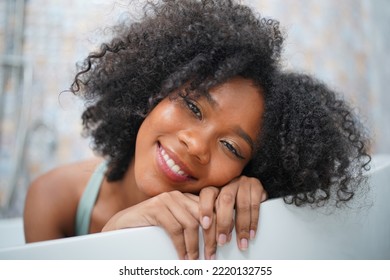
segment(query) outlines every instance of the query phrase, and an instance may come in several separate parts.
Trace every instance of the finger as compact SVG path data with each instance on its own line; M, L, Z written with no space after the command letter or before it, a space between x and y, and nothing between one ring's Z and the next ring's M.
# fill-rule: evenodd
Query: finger
M217 245L215 235L216 237L216 222L215 224L216 218L212 216L212 222L208 229L203 229L204 247L204 255L206 260L212 260L216 259L216 255ZM215 216L214 212L213 215Z
M250 235L250 240L254 239L258 230L258 226L260 210L260 204L265 200L266 200L267 195L260 181L256 179L256 181L251 186L251 214Z
M187 258L187 250L186 246L183 232L183 228L179 221L175 217L169 210L165 208L166 209L160 209L159 213L162 214L156 218L156 225L162 227L166 232L172 241L179 258L183 260Z
M199 196L199 203L200 217L199 217L202 227L206 230L210 227L213 222L214 210L215 202L218 195L219 191L220 190L215 187L206 187L201 190Z
M199 259L199 223L198 218L199 216L198 197L189 193L184 196L181 192L173 192L174 202L170 203L169 207L173 212L173 207L175 207L175 202L179 202L179 204L182 204L185 210L178 211L174 211L173 213L176 219L180 222L183 227L183 232L186 249L186 259Z
M234 211L234 207L237 190L237 183L233 182L221 189L216 202L216 214L217 222L216 220L217 228L217 242L219 246L223 246L228 241L228 237L231 231L231 222L233 219Z
M180 259L199 259L199 223L197 219L199 213L198 208L198 204L178 191L173 192L164 193L155 198L159 203L156 208L155 214L154 214L157 225L163 227L170 237L174 245Z
M197 195L195 195L191 193L183 193L183 195L187 197L193 201L197 203L199 203L199 196Z
M237 243L238 247L242 250L247 250L248 246L248 241L250 236L251 214L251 184L249 180L241 180L237 194L236 201L236 235Z

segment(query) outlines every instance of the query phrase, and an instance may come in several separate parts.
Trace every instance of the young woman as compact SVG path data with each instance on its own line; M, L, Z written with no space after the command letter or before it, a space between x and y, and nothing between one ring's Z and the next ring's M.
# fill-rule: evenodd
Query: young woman
M233 226L237 233L237 244L242 251L248 248L248 241L256 236L260 203L267 198L284 197L285 201L297 205L322 205L328 202L342 203L351 199L363 180L362 174L371 157L367 154L367 137L348 106L325 85L306 75L282 72L279 62L283 39L276 21L259 17L248 8L232 1L194 0L168 0L161 3L147 3L144 16L139 22L123 23L115 28L111 42L102 44L100 50L88 56L75 78L71 91L85 99L87 107L82 116L85 132L93 138L94 149L102 158L60 167L38 178L30 187L25 208L25 234L28 242L124 228L154 225L163 227L171 237L180 258L198 259L198 227L202 225L205 242L205 258L215 259L216 247L230 241Z

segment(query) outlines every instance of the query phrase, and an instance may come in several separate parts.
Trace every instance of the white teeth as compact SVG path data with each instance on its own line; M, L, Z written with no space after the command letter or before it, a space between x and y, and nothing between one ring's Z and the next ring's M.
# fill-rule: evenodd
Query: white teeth
M171 167L172 170L177 173L180 171L180 167L177 165L173 165L175 166Z
M167 159L169 160L166 160L167 165L172 169L172 168L175 164L175 162L171 159Z
M174 172L182 176L185 176L186 174L185 172L181 170L179 166L171 159L170 159L168 155L163 148L162 150L161 148L161 153L168 167Z

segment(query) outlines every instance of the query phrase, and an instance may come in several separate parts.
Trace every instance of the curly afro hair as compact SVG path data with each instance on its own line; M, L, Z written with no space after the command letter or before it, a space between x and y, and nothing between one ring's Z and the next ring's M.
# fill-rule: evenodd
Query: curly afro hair
M134 154L136 138L139 127L149 112L162 100L175 90L185 87L206 95L209 89L237 75L250 79L264 91L265 112L257 149L251 161L244 170L243 175L256 177L262 182L270 198L283 197L287 203L319 205L333 197L337 202L347 201L352 198L355 188L362 183L362 174L370 160L367 150L368 139L364 134L360 124L350 108L322 83L306 75L282 72L280 64L283 37L277 21L264 18L256 14L248 7L229 0L165 0L160 3L149 2L145 5L143 18L136 22L122 23L113 29L113 40L102 44L99 51L91 53L80 67L70 90L85 99L87 107L82 116L84 132L93 139L93 149L108 160L109 168L106 175L109 181L121 180Z
M353 197L355 190L365 182L364 171L369 169L368 165L371 159L367 152L367 147L369 140L362 125L346 102L339 97L323 83L307 75L296 73L279 73L273 76L274 80L273 86L265 95L265 111L259 151L250 164L247 169L248 174L260 178L266 189L271 197L283 197L287 203L293 203L298 206L308 204L320 206L325 204L331 198L338 204L348 201Z

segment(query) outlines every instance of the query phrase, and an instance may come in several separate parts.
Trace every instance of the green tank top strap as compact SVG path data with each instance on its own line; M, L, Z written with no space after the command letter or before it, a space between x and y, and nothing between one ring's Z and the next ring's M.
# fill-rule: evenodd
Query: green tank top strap
M92 211L97 199L101 185L102 184L107 167L106 161L103 161L97 168L92 175L85 189L79 202L76 215L75 234L78 235L85 235L89 233L89 229L91 220Z

